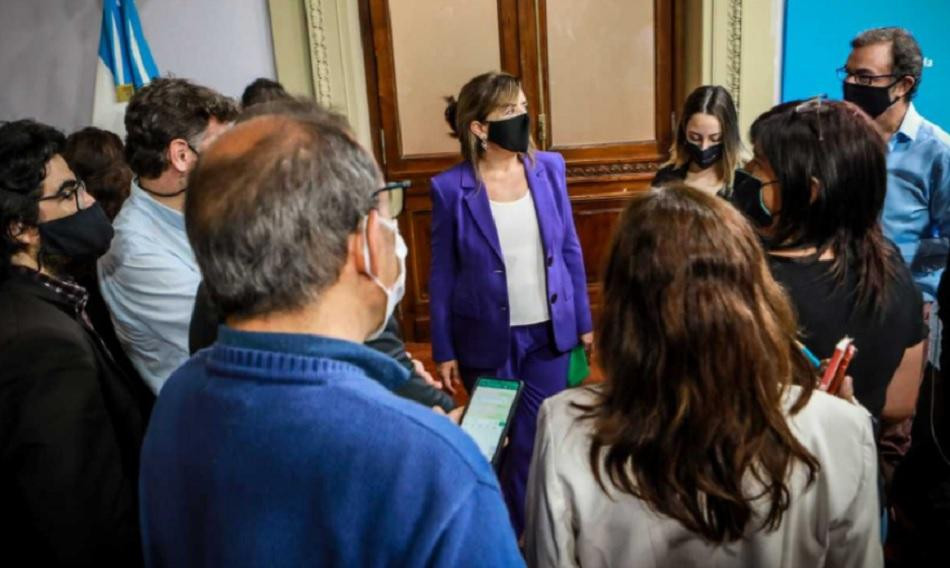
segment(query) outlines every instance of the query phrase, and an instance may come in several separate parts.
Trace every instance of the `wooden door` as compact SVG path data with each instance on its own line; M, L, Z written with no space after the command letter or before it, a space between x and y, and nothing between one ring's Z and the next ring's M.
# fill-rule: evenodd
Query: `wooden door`
M377 135L372 146L388 180L411 179L413 184L400 225L409 248L406 296L401 307L404 333L409 340L424 341L429 337L427 280L430 260L431 205L429 199L429 178L459 161L458 144L443 117L445 96L456 95L468 78L497 68L521 77L529 104L537 147L562 153L567 163L568 187L586 267L595 320L600 310L599 276L615 221L632 192L644 190L667 153L672 133L673 45L671 0L359 0L372 127Z

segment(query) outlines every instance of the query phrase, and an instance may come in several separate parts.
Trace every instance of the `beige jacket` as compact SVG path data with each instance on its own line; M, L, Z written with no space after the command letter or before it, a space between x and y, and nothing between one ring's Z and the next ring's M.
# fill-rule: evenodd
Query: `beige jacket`
M877 480L877 458L869 414L862 408L816 390L806 406L788 421L801 442L818 460L822 469L813 484L805 488L805 467L796 467L790 480L791 502L778 529L772 532L750 530L749 535L735 543L713 546L675 521L651 511L644 502L609 485L610 495L605 494L594 478L588 460L591 421L577 421L578 412L570 403L591 401L590 389L570 389L546 401L541 408L527 497L526 554L529 566L544 567L562 566L713 567L883 567ZM797 399L799 388L794 386L785 396L786 409Z

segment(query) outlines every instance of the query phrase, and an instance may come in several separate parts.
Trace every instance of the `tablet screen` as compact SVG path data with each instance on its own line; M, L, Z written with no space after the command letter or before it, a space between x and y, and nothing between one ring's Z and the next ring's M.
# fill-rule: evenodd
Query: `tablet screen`
M517 381L487 378L478 378L460 427L473 438L481 452L490 462L494 458L507 428L513 408L518 396L521 383Z

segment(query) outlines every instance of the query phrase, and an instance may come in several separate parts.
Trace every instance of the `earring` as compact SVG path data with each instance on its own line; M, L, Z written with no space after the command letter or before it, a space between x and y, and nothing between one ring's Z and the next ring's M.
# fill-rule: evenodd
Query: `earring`
M483 150L487 150L487 137L485 138L481 138L480 141L480 145L482 149Z

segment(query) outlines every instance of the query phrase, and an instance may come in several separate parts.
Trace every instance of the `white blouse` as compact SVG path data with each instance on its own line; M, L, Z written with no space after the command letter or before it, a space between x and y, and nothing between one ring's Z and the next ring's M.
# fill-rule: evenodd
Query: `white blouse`
M529 566L544 567L562 566L727 567L883 567L878 496L877 457L869 414L862 408L816 390L804 408L787 420L801 443L817 458L821 469L812 485L805 487L806 471L803 465L795 468L789 482L790 504L775 532L750 529L747 536L736 542L713 546L675 521L651 510L642 500L616 490L604 476L610 495L605 494L594 478L588 461L592 421L577 419L581 412L571 406L572 402L589 403L592 399L590 388L571 389L547 400L541 408L527 495L526 554ZM786 411L797 398L799 387L791 387L785 398Z
M535 324L549 320L546 287L546 277L543 248L534 204L531 192L527 191L525 195L517 200L509 202L489 201L504 260L510 315L510 325L515 326Z

